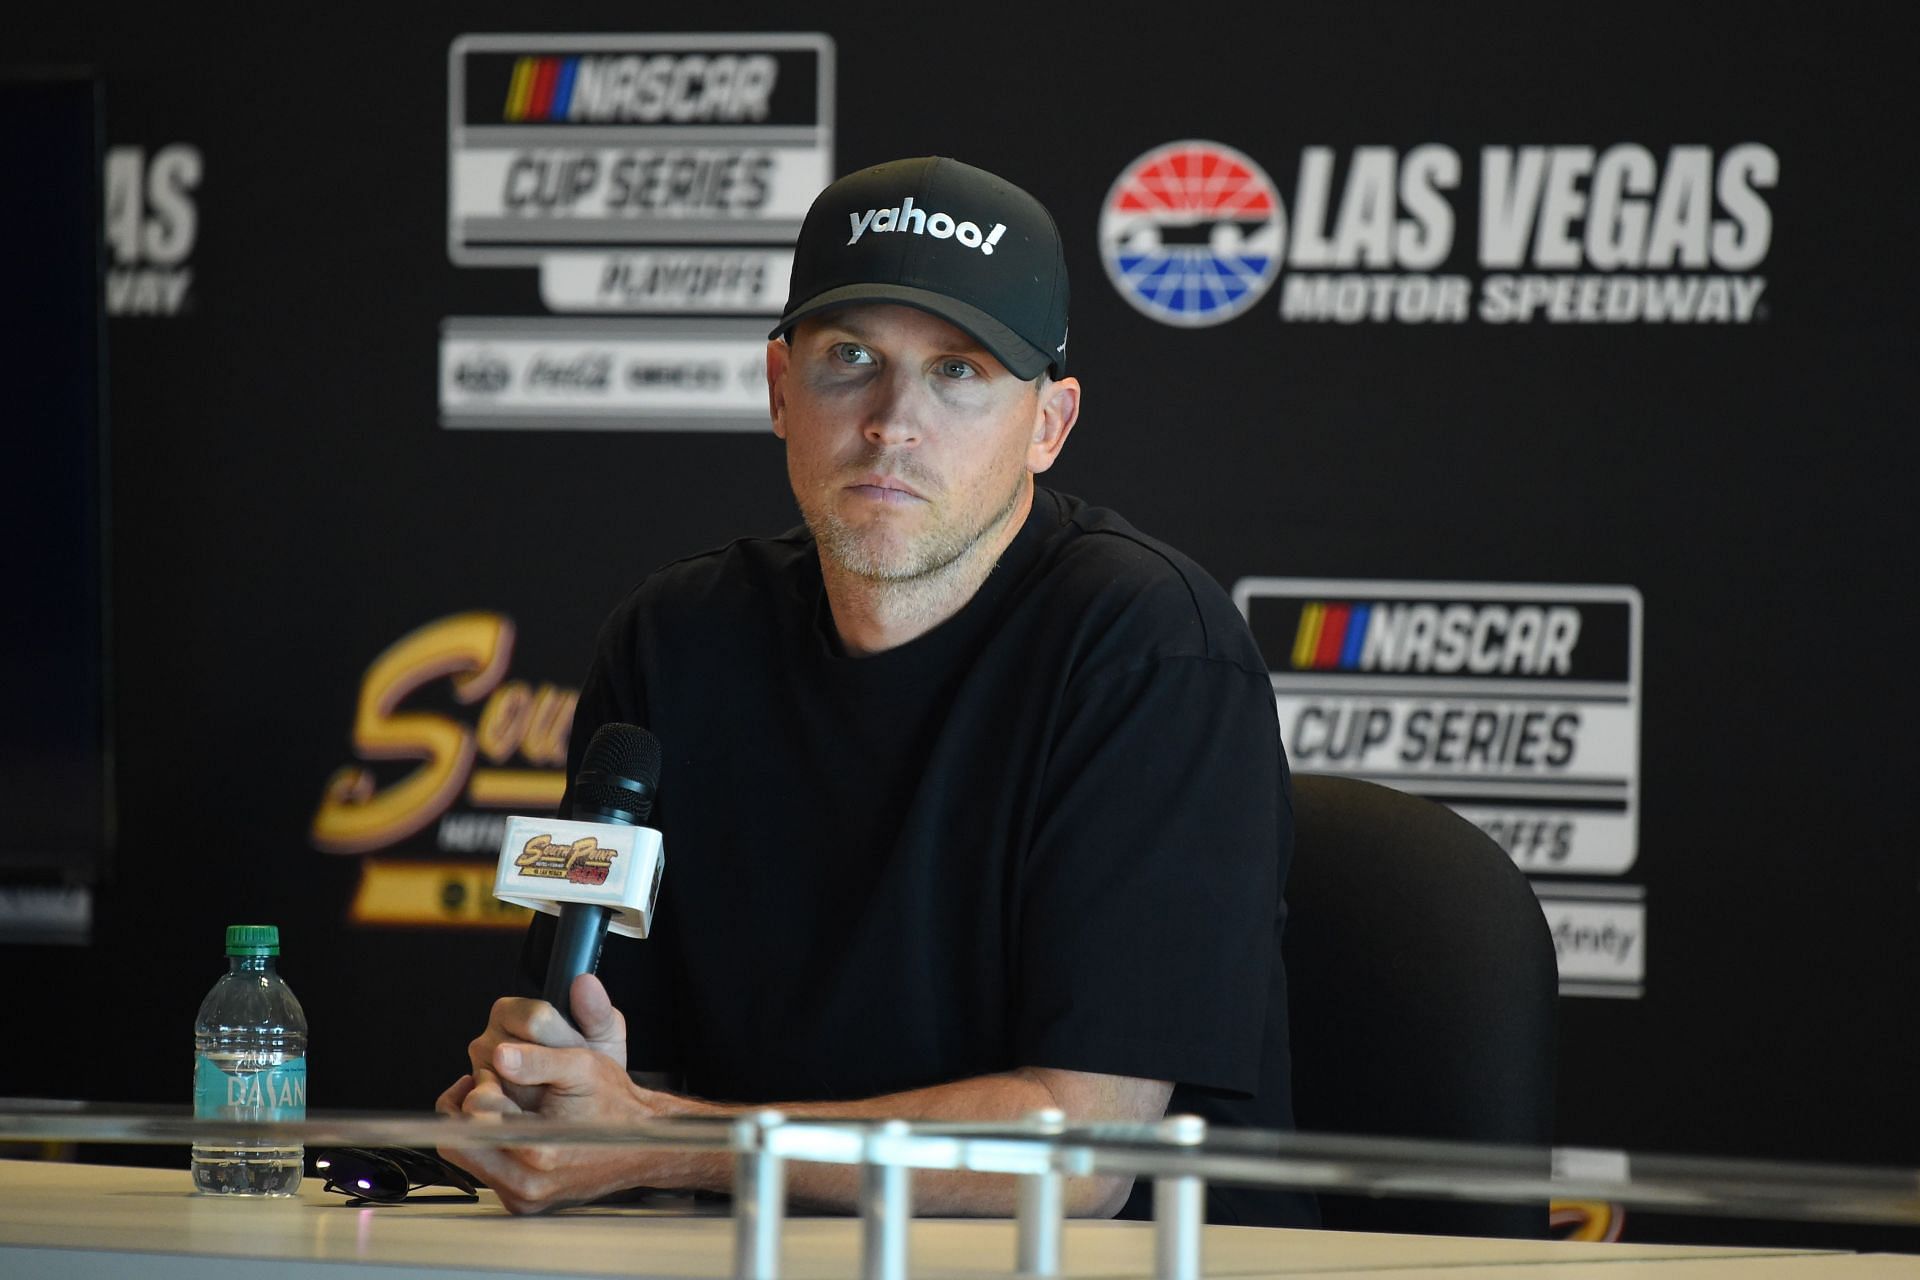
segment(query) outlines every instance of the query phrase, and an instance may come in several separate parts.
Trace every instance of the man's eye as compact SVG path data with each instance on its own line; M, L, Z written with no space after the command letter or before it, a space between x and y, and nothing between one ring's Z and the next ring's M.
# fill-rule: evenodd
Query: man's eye
M940 371L944 376L954 379L963 379L975 377L977 372L969 362L956 358L949 358L940 363Z
M844 363L852 365L862 365L874 363L871 354L860 344L849 342L836 343L834 349L835 356Z

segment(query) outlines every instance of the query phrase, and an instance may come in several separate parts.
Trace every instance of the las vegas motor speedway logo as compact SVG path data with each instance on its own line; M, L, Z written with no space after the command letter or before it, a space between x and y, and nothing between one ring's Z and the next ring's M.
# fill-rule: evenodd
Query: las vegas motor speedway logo
M204 173L203 153L197 146L177 142L152 151L137 145L112 146L106 153L103 178L105 202L102 229L112 259L104 282L108 315L177 317L192 310L193 267L191 259L199 228L197 195Z
M1184 327L1213 325L1235 317L1259 301L1279 269L1285 217L1275 186L1255 162L1235 150L1214 143L1189 141L1165 145L1138 158L1116 181L1103 206L1098 238L1110 278L1127 302L1156 320Z
M1466 155L1448 145L1300 149L1290 204L1254 159L1218 142L1189 140L1153 148L1123 170L1102 208L1098 242L1110 278L1123 299L1157 321L1187 327L1221 324L1253 308L1280 280L1279 318L1293 322L1509 323L1748 323L1766 318L1764 265L1773 233L1767 195L1779 182L1779 157L1766 144L1706 145L1488 145Z

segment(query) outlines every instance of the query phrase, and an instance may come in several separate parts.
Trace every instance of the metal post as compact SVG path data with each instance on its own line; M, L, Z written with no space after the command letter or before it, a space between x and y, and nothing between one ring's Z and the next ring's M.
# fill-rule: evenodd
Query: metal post
M1204 1221L1205 1185L1202 1177L1178 1174L1155 1177L1153 1197L1156 1232L1156 1280L1200 1280L1202 1272L1202 1229ZM1157 1129L1163 1141L1181 1146L1196 1146L1204 1140L1207 1126L1201 1117L1188 1115L1167 1118Z
M732 1206L734 1225L734 1274L737 1280L778 1280L781 1257L781 1241L786 1197L785 1160L769 1148L768 1132L784 1122L784 1115L776 1110L764 1110L742 1117L734 1126L736 1150Z
M890 1148L910 1133L910 1127L901 1120L885 1121L870 1137L862 1168L859 1198L863 1222L861 1274L864 1280L907 1280L909 1258L909 1231L912 1213L911 1198L911 1167L899 1162Z
M1043 1172L1019 1175L1016 1270L1025 1275L1045 1277L1058 1276L1061 1271L1062 1241L1064 1213L1064 1179L1048 1150L1048 1168ZM1065 1117L1062 1111L1050 1108L1029 1113L1028 1122L1040 1135L1053 1136L1064 1131Z

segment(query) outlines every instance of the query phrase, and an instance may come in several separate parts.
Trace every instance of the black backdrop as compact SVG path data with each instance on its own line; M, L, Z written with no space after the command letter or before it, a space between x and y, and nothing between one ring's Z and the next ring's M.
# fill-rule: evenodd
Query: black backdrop
M1644 604L1633 866L1568 879L1642 910L1644 967L1624 995L1564 1000L1560 1138L1587 1145L1861 1161L1920 1162L1914 1106L1920 881L1904 784L1916 759L1899 672L1912 626L1913 175L1906 137L1916 106L1892 29L1789 8L1633 6L1553 18L1406 8L1057 18L981 5L811 25L789 7L734 5L695 22L619 4L463 6L458 21L404 9L200 22L165 7L45 6L5 55L22 66L91 65L104 79L109 147L136 148L144 210L172 232L153 254L108 252L109 285L146 270L185 288L176 314L138 314L125 294L109 327L119 844L89 949L13 947L0 1092L177 1102L188 1098L188 1028L230 921L279 921L288 972L312 1019L315 1106L420 1108L455 1074L509 963L513 940L431 870L460 860L430 825L365 857L429 869L425 905L385 925L352 918L364 857L318 850L311 823L335 772L360 763L350 733L370 663L417 627L474 610L513 619L510 679L577 687L599 618L647 568L688 551L793 521L777 441L750 430L450 430L440 423L440 325L450 317L545 317L534 268L455 266L447 253L449 48L458 35L824 30L832 51L831 172L904 154L951 153L1014 177L1056 211L1074 273L1073 352L1087 413L1052 480L1184 548L1229 587L1245 578L1632 586ZM1181 139L1211 140L1255 160L1298 220L1301 152L1332 149L1336 200L1357 148L1446 145L1462 159L1452 253L1438 269L1484 283L1476 246L1483 148L1567 145L1771 149L1778 179L1759 189L1770 231L1761 299L1745 323L1425 323L1282 319L1283 281L1225 324L1175 328L1130 307L1103 268L1099 227L1110 187L1144 152ZM443 675L407 695L403 708L475 724ZM166 191L183 192L195 221L182 248ZM389 786L411 763L374 765L368 783Z

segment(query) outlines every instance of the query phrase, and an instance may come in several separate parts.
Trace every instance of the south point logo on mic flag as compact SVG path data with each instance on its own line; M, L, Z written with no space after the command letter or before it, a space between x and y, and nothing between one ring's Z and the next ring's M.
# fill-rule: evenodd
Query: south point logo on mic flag
M661 833L648 827L516 816L509 818L498 861L494 895L502 901L556 915L563 902L609 907L608 930L630 937L645 938L649 933L665 862Z
M529 839L515 860L518 875L527 878L559 878L575 884L599 885L606 883L619 850L600 846L597 837L585 837L570 843L554 841L550 835L544 832Z

